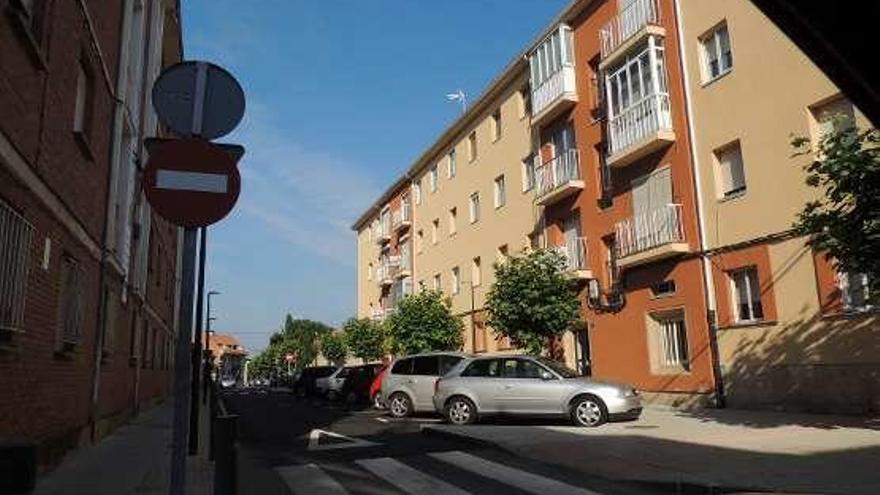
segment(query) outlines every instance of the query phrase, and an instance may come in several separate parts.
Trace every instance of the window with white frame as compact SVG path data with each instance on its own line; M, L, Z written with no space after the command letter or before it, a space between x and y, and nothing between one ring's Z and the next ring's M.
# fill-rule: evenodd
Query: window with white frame
M525 192L532 190L535 186L536 182L535 161L535 155L530 155L521 162L522 178L522 191Z
M424 234L423 230L419 229L417 233L416 238L416 252L420 254L423 250L424 238Z
M451 149L448 154L447 159L447 173L449 179L454 178L457 172L456 154L455 149Z
M477 157L477 142L476 131L472 131L468 138L468 153L469 161L473 162Z
M718 197L730 197L742 194L746 191L746 182L741 147L739 141L736 142L714 151L715 160L716 164L718 192Z
M449 231L449 235L452 236L457 233L457 209L458 208L454 207L449 210L448 215Z
M481 266L481 259L478 255L478 257L473 258L472 263L471 284L475 287L480 285L482 277Z
M432 222L431 239L432 244L437 244L439 235L439 226L440 220L435 218Z
M813 122L812 130L813 134L813 142L818 143L821 139L835 131L840 131L847 128L855 127L855 118L854 109L849 100L842 96L839 96L820 104L812 106L810 110Z
M733 302L735 309L735 314L736 322L749 322L763 320L764 316L763 308L761 300L761 292L756 267L747 267L749 268L740 269L729 273L733 290Z
M838 274L838 282L842 297L844 311L853 312L867 311L877 307L880 297L871 293L868 275L863 273L850 273L842 272Z
M493 141L497 141L501 138L502 132L501 109L499 108L492 114L491 121L492 123Z
M433 277L432 286L433 290L442 290L442 277L440 273L436 273Z
M494 183L494 205L496 209L505 206L506 202L506 182L505 177L503 174L495 178Z
M367 279L368 281L373 279L373 265L371 261L368 265L367 270Z
M730 42L727 24L724 22L719 25L703 36L700 41L702 46L703 68L703 82L709 82L731 71L733 62Z
M480 200L478 191L471 194L469 199L469 203L470 223L475 223L479 221L480 217Z
M414 201L416 205L420 205L422 201L422 194L421 179L413 182L412 186L413 194Z
M606 76L606 89L610 94L611 117L617 117L643 104L646 98L657 95L664 96L668 93L665 66L665 50L662 44L657 43L650 45L646 45L632 56L628 56L625 61L609 69ZM640 114L644 110L633 110L636 119L649 118ZM652 45L656 62L656 66L652 68L651 63L651 55Z
M435 163L431 168L429 173L430 181L430 191L433 193L438 190L438 168Z
M655 363L660 370L677 370L686 371L690 369L689 354L689 346L683 312L677 311L669 314L655 315L651 316L654 321L653 325L656 333L655 347L656 351Z
M31 249L31 245L34 233L34 229L26 219L0 199L0 278L2 290L0 290L0 333L8 331L24 331L24 317Z
M559 29L555 30L546 38L537 47L529 56L530 72L530 80L533 91L538 88L564 67L574 65L574 55L572 33L571 28L565 25L560 25Z
M459 294L461 287L460 272L459 267L455 266L457 267L452 268L451 273L451 290L452 294Z

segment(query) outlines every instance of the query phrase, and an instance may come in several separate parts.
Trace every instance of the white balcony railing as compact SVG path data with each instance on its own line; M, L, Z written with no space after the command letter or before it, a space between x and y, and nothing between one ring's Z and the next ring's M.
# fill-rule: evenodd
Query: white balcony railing
M401 203L400 207L393 212L392 219L393 228L398 229L404 226L410 225L412 221L412 208L408 200Z
M540 166L536 167L536 181L537 185L536 192L538 199L548 194L572 181L580 180L578 153L577 149L572 148L564 151L559 155Z
M564 257L566 262L565 271L572 272L584 270L588 270L587 253L587 245L586 238L582 237L568 238L565 243L554 247L553 249Z
M567 65L561 67L546 80L533 90L532 95L532 116L538 116L565 95L569 95L571 99L575 99L576 91L575 71L572 65Z
M661 20L658 0L635 0L603 27L599 33L601 45L601 55L603 59L647 25L659 25Z
M668 204L654 210L628 218L616 224L615 228L618 259L666 244L680 242L684 242L684 233L682 223L682 210L680 204Z
M380 244L381 244L390 240L392 227L391 224L391 214L386 214L381 217L379 221L376 225L377 227L375 233L375 241Z
M661 131L672 131L670 101L668 93L654 93L646 96L636 103L617 115L613 115L609 122L610 145L609 150L611 156L620 153L635 144Z

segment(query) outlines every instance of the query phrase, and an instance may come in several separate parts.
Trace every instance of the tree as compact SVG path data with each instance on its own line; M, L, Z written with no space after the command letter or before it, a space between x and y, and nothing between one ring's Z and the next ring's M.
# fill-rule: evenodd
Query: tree
M286 353L291 352L297 356L297 367L301 368L314 362L319 353L318 345L322 337L332 332L332 327L316 321L304 319L294 319L289 313L286 317L284 327L282 331L283 337L279 345Z
M345 337L341 332L332 332L322 335L320 342L320 351L327 360L335 364L343 364L348 353L348 350L346 346Z
M434 290L426 290L415 294L408 295L398 303L396 309L387 320L393 351L397 353L411 354L421 352L457 350L461 348L463 325L460 318L451 313L451 301L443 296L442 292Z
M871 294L880 294L880 194L880 133L875 129L860 132L850 123L839 119L834 122L835 130L825 135L813 150L809 138L799 137L792 141L796 156L813 156L813 160L805 166L807 185L820 190L821 198L807 203L795 222L795 231L808 237L808 244L817 251L824 252L827 258L833 260L840 272L868 274Z
M351 318L343 325L346 344L349 350L352 355L361 359L364 363L380 359L386 355L387 351L387 333L384 325L378 322L365 318L361 319Z
M534 354L541 354L546 345L563 334L579 317L579 305L576 292L563 272L565 261L561 255L553 251L537 250L521 256L514 256L494 265L496 281L488 293L486 303L488 314L487 323L503 335L509 338L514 345Z

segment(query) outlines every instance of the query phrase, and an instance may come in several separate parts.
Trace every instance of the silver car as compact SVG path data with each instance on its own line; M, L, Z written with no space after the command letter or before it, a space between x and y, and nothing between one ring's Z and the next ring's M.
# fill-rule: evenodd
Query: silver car
M595 380L577 375L574 371L550 359L522 355L481 357L464 360L437 382L433 400L435 409L451 423L461 425L475 422L479 415L504 414L544 416L569 416L577 426L597 426L611 419L637 418L642 412L641 397L633 387Z
M434 412L434 405L432 401L436 380L445 374L463 360L468 355L454 352L436 352L408 356L395 360L382 380L380 395L386 404L391 415L399 418L408 416L415 412Z

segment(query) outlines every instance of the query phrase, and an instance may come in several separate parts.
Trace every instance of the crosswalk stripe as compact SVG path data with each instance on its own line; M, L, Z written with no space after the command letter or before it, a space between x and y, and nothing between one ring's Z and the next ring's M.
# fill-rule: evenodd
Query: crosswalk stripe
M405 492L412 495L466 495L470 493L455 486L426 474L390 457L366 459L354 461L360 466Z
M289 489L296 495L310 495L314 494L331 495L350 495L347 490L315 464L278 467L276 469Z
M595 492L570 485L566 483L503 465L460 451L429 453L431 457L482 476L507 484L536 495L600 495Z

